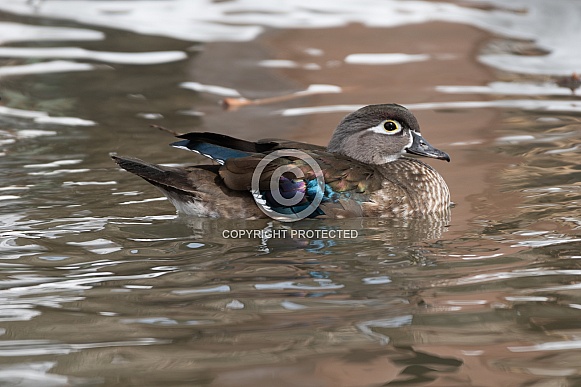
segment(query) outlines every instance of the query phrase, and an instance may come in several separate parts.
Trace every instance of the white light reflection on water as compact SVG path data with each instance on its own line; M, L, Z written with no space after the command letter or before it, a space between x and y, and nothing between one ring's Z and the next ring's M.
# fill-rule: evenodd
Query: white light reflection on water
M388 276L380 276L376 277L371 277L363 278L362 281L365 284L370 285L387 284L392 282L391 278Z
M325 113L346 112L352 112L364 106L362 105L330 105L326 106L307 107L299 108L294 108L284 109L275 113L285 116L299 116L304 115Z
M226 285L219 285L219 286L207 288L190 289L174 290L173 289L172 294L180 295L184 295L204 293L223 293L230 292L231 290L230 286Z
M103 32L87 29L62 27L36 26L10 22L0 22L0 44L8 43L32 41L55 41L64 40L89 41L102 40L105 35Z
M401 53L368 54L364 53L359 53L357 54L351 54L344 58L345 63L354 64L379 65L399 64L406 63L424 61L430 59L430 56L425 54L417 54L413 55Z
M205 42L222 40L243 41L254 39L262 31L262 27L235 25L228 22L229 17L224 18L229 7L209 1L199 1L181 0L165 2L145 1L77 1L73 3L66 1L56 1L40 2L38 7L33 6L28 0L0 3L0 9L5 11L19 14L70 19L79 21L83 23L128 30L139 33L167 36L179 39Z
M251 40L264 31L264 27L285 28L320 28L339 27L354 23L361 23L370 27L389 27L438 21L468 24L502 36L533 41L540 48L547 51L546 55L521 55L509 52L480 55L480 61L495 68L518 73L551 74L569 74L574 68L581 68L581 54L578 45L571 43L581 40L581 31L578 27L578 16L581 10L581 4L565 0L544 1L540 0L517 0L509 4L500 0L488 0L483 3L498 6L492 10L472 8L469 1L466 6L441 2L380 0L367 0L365 5L347 0L314 2L307 0L288 1L283 4L251 0L242 0L225 2L180 0L150 1L79 1L73 2L62 0L41 1L36 7L27 0L15 0L0 3L0 10L24 15L70 19L90 24L129 30L139 33L165 36L194 41L240 41ZM96 36L70 32L94 39Z
M357 328L364 334L370 337L375 340L377 340L382 344L387 344L390 342L390 338L383 334L374 331L373 328L397 328L412 324L413 319L413 315L404 315L383 319L373 320L357 323Z
M58 160L47 163L39 164L29 164L22 166L25 168L49 168L58 167L64 165L72 165L81 163L84 160L80 159L61 159L63 160Z
M522 270L516 270L509 272L499 272L483 274L479 274L462 278L455 281L456 284L461 285L480 283L501 280L531 277L541 277L554 275L575 276L581 276L581 270L562 270L540 269L524 269Z
M0 322L19 321L29 321L43 313L38 309L55 308L61 308L63 304L78 302L84 300L84 297L78 296L51 295L31 297L24 295L14 297L13 295L0 295ZM1 287L5 283L0 283Z
M141 200L127 201L119 203L121 205L139 204L144 203L159 201L164 201L168 199L164 196L165 197L150 198Z
M51 176L64 174L68 174L83 173L90 172L90 169L80 168L82 169L61 169L49 171L28 172L30 173L27 174L34 176Z
M111 52L95 51L74 47L35 48L0 47L0 57L7 58L53 58L76 59L86 59L118 64L148 65L166 63L182 60L187 58L187 54L181 51L151 52L133 52L129 53L123 52Z
M109 254L117 251L121 251L122 247L112 241L102 238L97 239L88 241L80 242L67 242L67 244L74 246L79 246L86 249L86 250L99 255L105 254Z
M46 62L17 65L8 65L0 67L0 77L16 76L36 74L58 73L63 72L88 71L96 69L97 66L87 63L80 63L60 60Z
M504 255L504 253L496 253L494 254L487 255L467 254L450 254L447 256L451 257L460 258L463 260L475 260L490 259L499 257Z
M553 298L537 296L508 296L503 298L505 299L505 300L513 302L545 302L550 301L555 299Z
M308 307L294 302L286 301L286 300L281 302L281 305L284 309L292 311L299 310L307 309Z
M258 290L283 290L287 289L310 290L328 290L341 289L346 285L338 284L334 284L327 280L318 280L319 286L314 286L308 285L287 281L277 283L261 284L255 284L254 287Z
M297 69L299 68L307 70L319 70L322 68L318 64L312 63L308 63L300 66L297 62L290 60L276 60L270 59L272 60L262 60L258 62L258 66L270 68L282 68Z
M21 198L21 196L13 195L0 195L0 200L12 200Z
M5 386L32 386L55 387L81 385L91 385L96 384L101 380L95 379L81 378L59 375L52 372L52 370L57 364L56 360L53 362L25 362L16 364L4 365L0 365L0 383Z
M49 113L42 111L38 111L19 109L0 106L0 117L3 116L33 120L31 121L38 124L54 124L70 126L92 126L96 124L94 121L72 117L54 117L49 115ZM27 131L23 130L19 130L14 133L16 138L29 137L34 137L40 135L53 135L57 132L32 129Z
M98 186L111 185L115 185L118 183L115 181L85 181L81 182L73 181L66 181L61 184L65 187L82 186Z
M24 232L8 230L0 233L0 243L1 259L18 259L24 256L36 255L46 250L44 247L36 244L17 244L16 240L23 236Z
M490 82L487 86L437 86L436 90L443 93L458 94L477 94L500 95L529 95L533 96L548 95L556 95L571 96L571 91L567 88L557 86L554 82L536 83L514 82L498 82Z
M466 101L444 102L416 103L404 104L408 109L413 110L461 109L494 108L506 108L526 110L551 111L572 112L581 112L581 103L565 100L524 100L505 100L483 101ZM297 108L292 108L281 110L275 113L284 116L300 116L314 114L342 112L351 112L362 107L362 105L329 105L327 106L321 106Z
M520 241L515 244L511 247L521 247L521 246L537 248L562 244L576 242L580 242L581 240L580 238L560 238L556 239L538 240Z
M374 27L391 27L439 20L471 24L500 33L529 37L526 32L510 28L520 20L527 21L522 15L504 7L505 11L499 11L494 14L482 10L462 7L454 4L421 1L405 2L390 0L368 0L365 5L346 0L313 2L308 0L287 1L283 4L265 2L257 0L243 0L226 2L175 0L161 2L143 1L76 1L74 5L67 1L55 0L43 2L37 7L31 6L28 0L0 4L0 9L20 14L71 19L91 24L197 41L231 40L236 41L253 39L263 30L262 26L278 28L320 28L339 27L355 22ZM111 12L115 12L115 17L111 17Z
M184 82L180 84L180 87L192 90L199 92L204 92L222 96L231 97L241 97L240 93L236 90L229 88L224 87L215 85L206 85L196 82Z
M2 259L16 259L26 256L43 254L48 250L41 245L28 243L28 239L53 239L103 230L109 224L146 224L158 220L165 221L175 219L177 215L167 215L130 218L109 217L105 218L89 217L56 218L48 221L32 220L25 220L25 214L6 214L0 216L0 247ZM95 253L106 254L117 251L121 248L115 243L104 238L99 238L87 241L68 241L68 245L83 248Z
M88 290L101 283L114 281L145 280L162 276L174 270L167 270L133 275L116 275L110 272L71 273L65 277L42 277L35 275L12 274L9 278L0 282L0 287L5 289L0 290L0 321L27 321L41 315L44 308L61 308L63 304L78 302L84 300L85 296L68 296L62 292L76 292ZM2 347L7 342L0 342L0 356L8 356ZM89 349L92 345L99 347L100 344L87 344ZM121 262L109 262L115 266ZM11 350L11 354L16 355L15 350ZM73 267L66 270L75 270ZM85 348L81 346L79 349Z
M86 349L99 348L124 347L129 346L142 346L166 344L171 340L166 340L150 338L141 338L133 340L109 342L73 344L71 343L64 343L47 340L10 340L0 341L0 357L25 356L37 356L51 354L56 354L61 355L79 351Z
M581 340L570 340L572 341L551 342L547 342L529 346L520 346L508 347L509 350L513 352L526 352L549 351L571 350L574 349L581 349Z

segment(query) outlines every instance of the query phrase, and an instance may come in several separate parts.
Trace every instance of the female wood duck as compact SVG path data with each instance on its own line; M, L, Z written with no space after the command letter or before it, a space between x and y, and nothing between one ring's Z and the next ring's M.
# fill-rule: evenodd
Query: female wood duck
M294 220L305 217L330 218L361 217L420 217L432 214L447 213L450 206L449 188L438 172L422 161L404 156L408 154L450 161L448 154L433 147L421 136L419 125L414 115L404 107L396 104L379 104L364 107L346 116L337 127L327 147L286 140L265 140L251 142L216 133L198 132L178 135L182 140L170 145L196 152L215 161L218 165L200 165L185 167L171 167L149 164L135 158L112 156L120 167L141 177L160 189L180 213L203 217L248 218L270 217L282 220Z

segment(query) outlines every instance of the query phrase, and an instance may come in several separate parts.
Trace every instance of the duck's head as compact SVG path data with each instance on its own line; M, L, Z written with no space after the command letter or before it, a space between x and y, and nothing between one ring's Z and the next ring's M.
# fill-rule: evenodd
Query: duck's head
M450 161L448 154L431 146L421 135L419 125L414 115L405 107L395 104L378 104L366 106L348 115L340 122L333 135L328 146L330 152L341 154L362 162L370 164L383 164L394 161L403 155L408 154Z

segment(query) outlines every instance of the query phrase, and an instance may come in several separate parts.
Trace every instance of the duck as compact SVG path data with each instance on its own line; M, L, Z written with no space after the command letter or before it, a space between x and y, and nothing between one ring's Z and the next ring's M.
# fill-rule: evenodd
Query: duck
M448 213L451 205L449 188L441 175L431 166L419 158L429 158L450 161L450 155L429 144L422 135L418 121L412 112L403 106L391 103L365 106L349 114L340 121L326 147L297 141L274 139L265 139L254 142L212 132L194 132L175 135L180 140L169 145L177 148L195 152L209 159L211 163L188 166L167 166L149 163L133 157L111 155L119 167L140 177L157 187L175 207L179 214L198 217L237 219L271 218L283 221L293 221L309 218L327 218L334 219L360 217L399 218L415 218Z

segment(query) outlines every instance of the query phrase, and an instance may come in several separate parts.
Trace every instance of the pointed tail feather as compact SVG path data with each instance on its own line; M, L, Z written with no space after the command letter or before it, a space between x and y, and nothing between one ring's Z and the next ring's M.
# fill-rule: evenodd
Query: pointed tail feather
M252 218L264 217L263 213L256 207L250 194L245 191L233 191L227 188L218 177L218 165L207 165L188 167L169 167L146 163L138 158L115 156L111 156L120 167L144 179L159 189L176 208L179 213L201 217Z
M203 185L208 182L214 183L214 178L216 177L219 166L203 166L199 168L199 173L192 175L190 171L196 167L184 168L175 168L147 163L137 158L121 156L111 156L116 163L122 168L144 179L154 185L165 190L170 189L178 190L197 197Z

